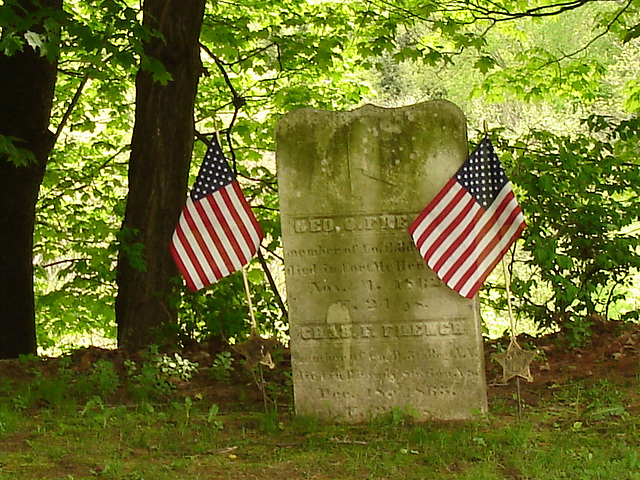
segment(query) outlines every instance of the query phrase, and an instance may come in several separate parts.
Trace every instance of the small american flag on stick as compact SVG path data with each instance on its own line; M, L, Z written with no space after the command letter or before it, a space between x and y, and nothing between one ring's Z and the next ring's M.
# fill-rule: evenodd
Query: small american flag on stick
M485 137L459 170L414 221L411 225L409 231L419 251L430 267L448 286L467 298L472 298L478 291L487 277L525 227L524 217L507 178L488 137Z
M255 254L263 236L262 231L248 204L234 175L230 169L218 143L214 136L208 149L189 198L188 197L171 240L170 247L171 253L189 288L195 291L207 286L243 267Z

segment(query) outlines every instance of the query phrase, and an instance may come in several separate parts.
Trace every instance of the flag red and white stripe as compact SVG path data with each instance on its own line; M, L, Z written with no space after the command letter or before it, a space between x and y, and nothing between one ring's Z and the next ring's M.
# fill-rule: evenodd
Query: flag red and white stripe
M429 266L448 286L467 298L472 298L478 291L487 277L525 227L524 217L504 172L487 137L476 149L458 172L445 186L421 213L411 225L409 231L421 255L427 262Z
M242 268L255 254L262 238L262 231L245 198L237 181L228 166L215 139L205 158L191 195L186 202L171 240L170 247L171 253L189 288L194 291L201 289Z

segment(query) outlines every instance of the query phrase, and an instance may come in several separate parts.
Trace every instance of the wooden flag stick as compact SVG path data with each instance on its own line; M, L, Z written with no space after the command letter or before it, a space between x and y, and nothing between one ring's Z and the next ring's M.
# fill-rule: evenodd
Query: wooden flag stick
M245 267L243 265L242 270L243 281L248 302L250 314L252 330L257 331L257 323L255 318L249 286Z
M510 326L511 338L514 339L516 338L515 331L515 323L512 306L511 300L510 279L506 265L504 255L501 260L504 278L507 298L508 311L510 322Z
M247 297L251 319L251 328L252 332L248 340L245 344L251 343L251 340L254 336L262 340L257 332L257 324L254 313L250 291L245 267L243 265L242 270L243 280ZM262 361L258 361L258 368L260 376L260 380L257 379L252 368L252 374L256 383L262 394L265 411L265 413L268 413L268 397L265 388L265 384L262 366ZM260 347L260 353L264 353L263 347ZM271 361L271 356L267 353L270 363ZM275 368L272 365L271 368Z
M510 343L517 343L515 331L515 323L511 301L510 278L508 273L504 255L501 260L505 284L505 287L507 298L508 311L510 323ZM522 402L520 381L520 377L516 375L517 401L518 415L519 421L522 421Z

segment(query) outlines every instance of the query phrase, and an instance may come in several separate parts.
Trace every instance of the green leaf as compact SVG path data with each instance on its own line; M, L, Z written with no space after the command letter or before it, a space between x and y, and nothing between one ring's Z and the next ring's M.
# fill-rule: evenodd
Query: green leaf
M153 77L154 81L158 82L162 85L167 85L173 78L170 72L168 72L162 63L156 59L152 57L145 57L142 62L141 66L142 70L150 73Z
M495 68L496 64L495 60L488 56L481 56L474 64L474 68L479 69L482 73L486 73L494 68Z
M637 24L628 30L626 34L623 38L623 43L627 43L636 38L640 37L640 24Z
M22 143L19 139L9 136L0 135L0 155L5 156L8 161L18 167L26 166L35 162L35 157L33 153L26 149L16 147L16 143Z

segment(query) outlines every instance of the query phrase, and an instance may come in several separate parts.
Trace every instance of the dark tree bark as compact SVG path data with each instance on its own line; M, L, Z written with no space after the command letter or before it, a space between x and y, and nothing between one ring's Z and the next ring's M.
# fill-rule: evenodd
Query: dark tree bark
M129 192L121 240L122 244L118 266L117 279L119 290L115 305L118 328L118 345L124 349L135 350L158 341L157 335L164 324L175 323L175 309L170 306L168 300L172 290L171 279L179 274L169 253L169 242L185 200L194 135L193 112L198 79L202 69L199 54L199 34L203 20L205 0L145 0L143 22L161 33L164 40L155 39L144 46L146 53L160 61L172 76L172 80L164 86L154 81L150 73L140 70L136 80L136 115L131 147L129 171ZM144 269L134 263L128 252L131 243L143 245Z
M56 77L56 65L41 56L28 45L10 57L0 53L0 135L17 137L16 146L33 152L35 160L26 166L17 166L5 156L0 155L0 358L15 358L22 354L36 353L36 341L32 259L35 207L48 156L53 144L53 134L48 130ZM42 0L38 2L23 0L17 2L16 13L33 12L40 8L62 9L62 0ZM33 25L28 29L38 32L43 31L39 25Z

